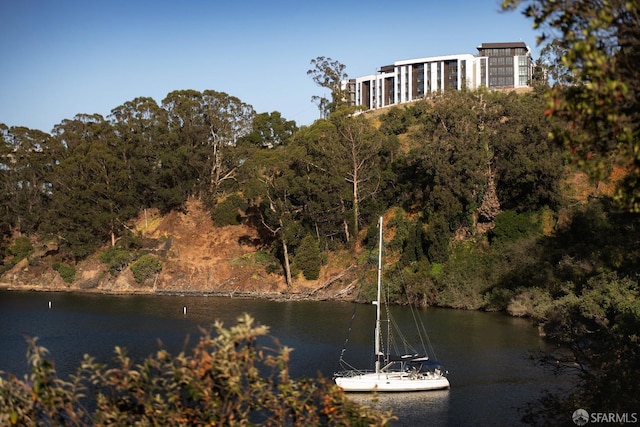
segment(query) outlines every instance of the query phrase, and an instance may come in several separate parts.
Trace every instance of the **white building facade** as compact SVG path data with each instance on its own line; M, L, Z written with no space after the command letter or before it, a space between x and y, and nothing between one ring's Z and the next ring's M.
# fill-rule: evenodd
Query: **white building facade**
M530 85L532 70L532 61L529 47L522 42L514 43L484 43L478 47L478 55L460 54L397 61L390 65L381 67L377 74L363 76L341 82L349 94L352 105L362 106L370 110L401 104L430 97L447 90L476 89L482 86L492 89L504 89L526 87Z

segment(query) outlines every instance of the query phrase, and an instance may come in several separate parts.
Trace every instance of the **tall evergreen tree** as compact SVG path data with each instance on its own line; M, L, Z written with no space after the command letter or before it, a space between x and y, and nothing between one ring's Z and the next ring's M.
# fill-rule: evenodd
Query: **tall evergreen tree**
M6 203L2 204L6 218L6 226L20 234L31 234L37 230L42 219L42 213L47 210L47 204L51 195L50 176L55 163L55 142L50 135L44 132L23 127L6 128L2 133L3 146L2 151L2 177L1 185Z
M61 244L72 257L79 258L86 256L105 240L109 239L113 245L125 227L126 222L138 212L138 198L130 183L129 170L124 167L119 147L120 141L111 124L98 114L89 116L80 114L72 120L67 120L54 128L55 135L65 147L64 156L59 161L54 172L51 209L44 230L60 238Z

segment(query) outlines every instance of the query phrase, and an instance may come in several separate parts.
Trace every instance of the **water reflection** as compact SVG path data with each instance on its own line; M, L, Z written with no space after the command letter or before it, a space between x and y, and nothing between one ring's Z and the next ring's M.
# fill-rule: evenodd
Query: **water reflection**
M400 415L398 419L393 421L393 426L409 426L416 427L424 425L435 426L444 426L449 425L449 402L450 390L435 390L435 391L408 393L382 393L378 394L364 393L348 393L350 399L358 403L383 411L392 410L394 414Z

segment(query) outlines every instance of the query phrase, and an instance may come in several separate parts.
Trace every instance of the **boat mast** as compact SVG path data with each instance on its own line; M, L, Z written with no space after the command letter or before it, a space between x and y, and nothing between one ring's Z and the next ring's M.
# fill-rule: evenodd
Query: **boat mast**
M377 294L376 313L375 336L375 344L374 349L376 357L375 368L376 373L380 373L380 360L381 352L380 354L381 314L381 287L382 265L382 250L383 246L382 243L383 235L382 231L383 223L383 217L380 215L379 222L379 249L377 279Z

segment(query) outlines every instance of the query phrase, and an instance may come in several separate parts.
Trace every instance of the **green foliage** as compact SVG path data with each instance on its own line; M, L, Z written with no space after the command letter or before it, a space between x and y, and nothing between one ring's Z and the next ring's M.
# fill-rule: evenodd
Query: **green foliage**
M522 317L524 316L536 319L544 319L552 305L552 299L547 290L536 287L521 289L516 289L512 297L509 299L506 310L510 315Z
M427 256L430 262L438 262L442 263L446 262L450 255L450 244L453 237L453 231L450 224L447 223L447 219L441 214L436 215L432 215L427 225L426 238L428 250L427 251Z
M159 273L162 269L162 264L160 260L157 256L149 254L143 255L131 264L131 270L133 274L134 278L138 284L143 284L148 279L153 277Z
M611 412L620 413L637 411L637 404L640 400L640 384L637 380L637 373L640 360L640 288L636 279L621 277L615 274L604 274L593 277L579 292L569 294L555 301L548 313L548 321L543 325L547 338L563 346L558 351L540 358L541 362L555 370L559 374L570 375L578 380L578 386L561 395L548 394L539 402L530 406L525 420L532 424L549 425L555 424L577 407L588 408L589 412Z
M86 386L82 385L75 379L70 382L64 381L57 377L54 364L46 358L48 351L44 348L36 345L36 339L28 339L29 345L27 353L27 360L31 370L23 382L13 375L7 375L0 371L0 424L5 425L33 426L46 425L90 425L88 414L80 403Z
M388 135L399 135L407 132L412 121L412 117L409 112L410 110L405 107L394 106L390 108L386 114L380 116L381 125L379 130Z
M281 145L286 145L293 135L298 130L295 122L284 119L279 112L275 111L271 113L264 113L258 114L254 117L252 127L252 132L242 138L242 142L247 143L253 146L258 147L271 149Z
M421 223L413 224L409 231L402 252L401 263L405 265L423 261L426 251L425 249L426 243L425 235Z
M128 250L114 246L110 246L104 251L100 253L99 257L100 261L107 265L109 271L113 276L125 269L134 258L135 260L135 255Z
M255 258L256 262L257 262L265 267L265 271L270 274L274 273L278 274L282 274L282 267L280 262L276 256L271 252L264 250L260 250L255 253Z
M17 237L13 242L9 249L10 253L14 256L15 262L19 261L27 257L32 253L34 248L30 241L29 237Z
M312 102L316 103L322 118L327 118L334 112L346 103L348 95L342 87L342 81L346 79L347 75L345 71L346 66L338 61L325 56L320 56L309 61L313 68L309 69L307 73L317 85L330 91L331 95L331 100L323 96L312 96Z
M385 284L391 302L400 304L408 302L417 307L427 307L435 304L437 292L436 282L432 274L432 268L428 261L424 258L419 261L417 261L403 267L398 266L393 270L385 272Z
M247 210L248 206L247 202L237 194L234 193L218 202L212 210L212 218L217 226L236 225L241 224L242 218L241 213Z
M8 127L0 123L0 202L3 209L0 221L0 235L8 237L16 232L28 235L35 233L42 220L42 215L47 209L47 204L50 195L47 188L55 161L55 152L58 145L57 141L48 134L39 130L18 126Z
M487 280L491 273L491 265L490 258L481 251L471 245L461 243L454 246L452 253L441 273L438 275L436 284L438 291L435 301L438 305L447 307L467 309L481 309L485 303L483 294L490 286L491 281Z
M72 266L65 263L55 262L52 266L53 269L58 272L63 279L67 283L71 283L74 281L76 273L76 269Z
M533 21L534 28L543 30L538 42L556 39L562 51L562 62L570 71L575 83L567 86L557 85L550 92L547 114L564 122L554 130L554 137L569 149L575 163L597 179L607 178L613 165L620 165L626 172L625 178L619 182L617 200L628 209L640 211L640 100L640 73L637 66L640 55L640 6L637 1L619 0L606 1L584 0L568 2L559 2L544 0L503 0L503 8L513 9L524 3L523 13Z
M303 426L307 425L350 426L384 425L395 417L352 403L336 385L322 378L314 379L302 378L295 380L289 377L290 348L279 346L275 338L271 345L260 344L268 339L266 326L255 325L251 317L244 315L239 318L237 325L227 328L217 321L211 330L205 330L191 351L172 355L162 348L136 365L121 347L116 347L113 366L99 364L93 357L87 355L70 383L57 378L53 363L46 358L47 351L31 339L27 356L32 370L24 382L0 372L0 424L28 426L44 425L103 426L146 425L178 426L193 425L280 425Z
M296 250L295 261L296 268L299 269L307 280L317 280L319 276L322 258L317 241L313 236L307 235L301 240L300 244Z
M533 234L540 232L540 226L536 216L531 213L517 213L513 211L505 211L496 216L495 221L495 227L491 230L490 237L492 244L503 244L525 238Z

